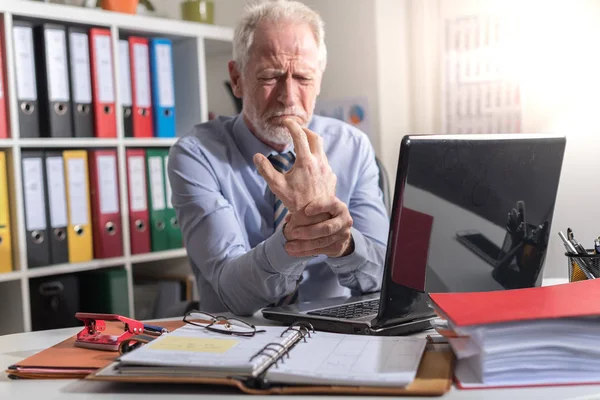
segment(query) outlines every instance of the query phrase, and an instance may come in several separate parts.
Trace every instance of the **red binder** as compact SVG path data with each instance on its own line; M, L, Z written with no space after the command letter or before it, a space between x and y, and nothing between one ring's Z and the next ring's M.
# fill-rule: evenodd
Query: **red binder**
M116 138L117 134L115 107L115 92L112 53L111 35L109 29L91 28L89 32L92 87L92 103L94 114L94 120L95 136L103 138Z
M153 114L151 95L151 83L150 72L148 39L141 37L132 36L128 38L129 46L131 76L132 98L133 137L153 137Z
M5 52L4 37L2 33L4 29L3 23L0 23L0 138L9 138L10 136L8 129L8 117L7 108L8 102L6 101L7 93L8 89L6 85L7 80L5 77L5 66L4 68Z
M145 163L145 150L141 149L126 149L126 156L127 168L129 217L131 244L131 254L147 253L151 251L149 215L147 196L147 187Z
M92 215L92 220L95 258L104 258L119 257L123 255L122 229L119 197L119 185L117 163L117 152L113 149L88 151Z
M600 291L600 279L594 279L551 286L484 292L448 293L433 293L429 295L436 309L458 327L529 320L552 319L574 317L600 316L600 303L597 298Z

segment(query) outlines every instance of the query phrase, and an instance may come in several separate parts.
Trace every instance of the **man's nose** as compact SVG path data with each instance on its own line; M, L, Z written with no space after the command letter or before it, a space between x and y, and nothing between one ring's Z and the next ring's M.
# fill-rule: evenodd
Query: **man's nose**
M295 105L294 99L295 93L294 81L292 77L288 77L280 82L281 87L280 88L278 97L278 101L286 107L291 107Z

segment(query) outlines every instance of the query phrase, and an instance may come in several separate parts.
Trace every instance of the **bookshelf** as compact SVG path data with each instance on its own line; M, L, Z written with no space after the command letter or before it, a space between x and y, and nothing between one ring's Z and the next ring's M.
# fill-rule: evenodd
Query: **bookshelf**
M6 96L10 139L0 139L0 149L7 153L7 168L10 202L14 268L12 272L0 273L0 297L3 319L0 334L32 331L30 295L30 281L36 278L114 268L123 268L126 272L130 316L135 318L133 272L136 267L143 268L143 264L160 261L185 261L186 252L184 248L131 255L130 243L126 153L127 148L167 148L175 143L176 138L125 138L124 133L119 85L119 38L132 34L148 37L165 37L172 40L177 136L188 133L195 124L208 120L209 110L218 114L230 114L235 111L225 92L224 82L227 72L226 60L231 56L233 28L143 16L124 14L94 9L21 0L2 0L0 4L0 19L3 39ZM12 28L14 19L35 22L54 22L59 24L106 28L111 31L111 37L117 128L117 137L113 139L95 138L20 138ZM26 234L21 164L21 150L44 148L91 150L97 148L111 148L117 151L117 171L119 179L119 203L122 222L123 256L70 264L59 264L28 269L26 242Z

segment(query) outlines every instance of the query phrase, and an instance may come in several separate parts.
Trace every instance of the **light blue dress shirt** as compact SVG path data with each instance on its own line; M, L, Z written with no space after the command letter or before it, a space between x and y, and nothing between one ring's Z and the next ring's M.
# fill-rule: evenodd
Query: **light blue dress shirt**
M308 128L321 135L328 161L337 178L336 196L348 206L353 222L352 232L355 248L352 254L337 259L324 256L296 258L288 255L284 249L285 239L280 228L274 232L274 196L252 162L254 154L261 153L268 156L277 152L253 136L240 115L233 117L221 117L195 127L192 132L180 138L169 151L168 174L172 190L172 202L176 210L186 249L198 285L201 311L220 312L230 311L238 315L249 315L273 303L294 289L301 274L304 278L299 289L299 300L304 301L380 290L389 226L389 221L378 184L379 174L374 151L367 136L348 124L332 118L314 116Z

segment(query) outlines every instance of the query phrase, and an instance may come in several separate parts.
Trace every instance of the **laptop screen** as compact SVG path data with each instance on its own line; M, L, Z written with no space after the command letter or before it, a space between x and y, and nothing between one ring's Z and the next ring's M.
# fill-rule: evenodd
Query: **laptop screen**
M405 297L408 288L422 293L502 290L540 285L566 142L564 136L516 135L410 136L404 138L400 155L386 260L386 269L382 290L390 301L396 296Z

